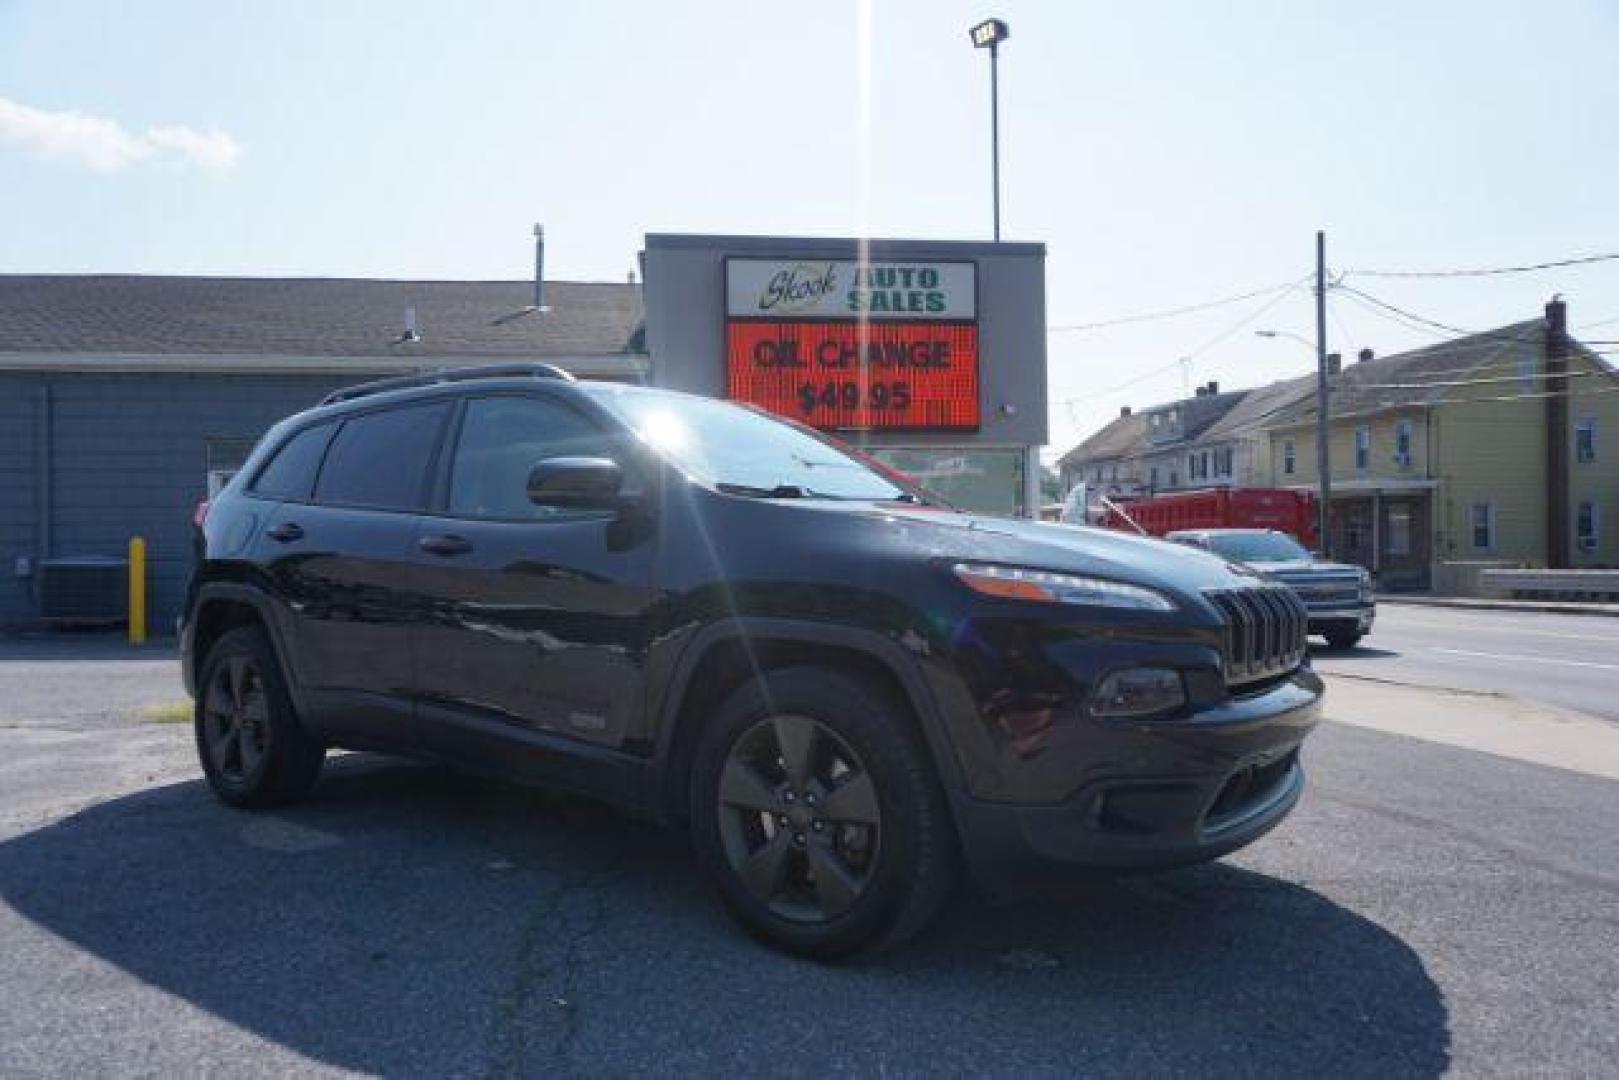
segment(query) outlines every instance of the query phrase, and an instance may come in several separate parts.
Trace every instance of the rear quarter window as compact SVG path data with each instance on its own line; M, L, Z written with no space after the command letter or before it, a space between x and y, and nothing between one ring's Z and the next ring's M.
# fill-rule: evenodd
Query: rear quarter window
M324 423L303 429L284 442L258 474L250 488L253 493L266 498L304 500L311 496L323 455L336 427L335 423Z

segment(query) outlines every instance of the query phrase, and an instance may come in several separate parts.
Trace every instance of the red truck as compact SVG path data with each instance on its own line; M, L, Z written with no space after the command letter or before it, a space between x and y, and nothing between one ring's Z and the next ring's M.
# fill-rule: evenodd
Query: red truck
M1135 532L1131 520L1152 535L1161 537L1171 532L1196 529L1237 528L1273 529L1290 534L1308 549L1317 549L1316 500L1309 492L1263 488L1218 488L1175 492L1110 503L1100 525Z

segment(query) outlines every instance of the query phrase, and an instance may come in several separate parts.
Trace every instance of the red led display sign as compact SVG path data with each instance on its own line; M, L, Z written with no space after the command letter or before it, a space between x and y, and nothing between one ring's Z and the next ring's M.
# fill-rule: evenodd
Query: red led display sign
M892 429L975 430L980 426L978 379L978 332L975 324L906 322L869 323L845 322L732 321L727 326L728 396L824 429L849 430Z

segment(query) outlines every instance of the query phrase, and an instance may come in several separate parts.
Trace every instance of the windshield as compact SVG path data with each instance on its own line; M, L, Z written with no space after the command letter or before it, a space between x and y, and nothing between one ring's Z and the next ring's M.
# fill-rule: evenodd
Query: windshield
M1211 550L1229 559L1240 562L1284 561L1309 559L1309 552L1288 535L1277 532L1216 534L1208 537L1208 544Z
M626 422L642 439L693 478L726 493L777 498L807 497L861 500L921 500L828 440L804 428L782 422L755 410L712 399L629 387L615 387L598 390L597 399Z

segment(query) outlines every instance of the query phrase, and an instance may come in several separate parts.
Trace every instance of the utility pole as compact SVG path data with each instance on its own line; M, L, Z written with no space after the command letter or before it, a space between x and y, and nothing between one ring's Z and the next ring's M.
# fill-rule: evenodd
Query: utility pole
M1316 278L1317 396L1316 460L1318 476L1318 529L1320 549L1325 557L1331 557L1329 527L1330 479L1328 406L1328 352L1326 322L1326 284L1324 231L1318 231L1316 237Z
M1546 430L1547 566L1551 569L1567 568L1570 563L1570 445L1569 424L1571 380L1567 378L1569 347L1565 303L1555 296L1545 307L1546 326L1544 352L1545 426Z

